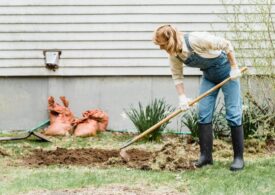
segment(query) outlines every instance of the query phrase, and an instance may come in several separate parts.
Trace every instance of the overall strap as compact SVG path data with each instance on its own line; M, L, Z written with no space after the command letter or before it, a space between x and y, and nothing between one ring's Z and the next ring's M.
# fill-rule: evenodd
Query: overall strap
M194 51L190 45L189 39L189 35L187 32L186 34L184 34L185 45L186 44L188 50L189 50L190 53L189 56L193 53L194 53ZM181 62L185 63L183 59L177 55L176 58L177 56L177 60L178 58Z
M189 33L186 33L185 35L184 33L184 37L187 48L188 48L189 52L193 53L194 51L191 46L189 40Z

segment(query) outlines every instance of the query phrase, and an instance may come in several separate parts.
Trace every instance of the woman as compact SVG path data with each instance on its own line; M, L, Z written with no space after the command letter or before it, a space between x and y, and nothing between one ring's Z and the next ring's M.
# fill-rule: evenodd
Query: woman
M200 86L200 94L205 92L228 77L230 76L231 80L223 86L221 88L223 92L226 111L226 118L231 129L232 141L234 156L234 160L229 169L233 171L243 169L244 165L243 154L243 138L242 115L242 107L239 77L241 76L234 54L233 48L230 42L223 38L212 35L206 32L193 32L183 34L171 25L164 25L159 27L155 30L153 39L154 43L169 54L170 66L177 93L179 96L179 104L181 109L188 109L188 103L189 99L186 96L183 83L183 64L190 67L200 68L203 73ZM198 168L209 164L213 164L212 153L213 138L212 125L213 114L218 93L218 90L201 100L198 105L199 109L199 133L200 155L199 159L195 164Z

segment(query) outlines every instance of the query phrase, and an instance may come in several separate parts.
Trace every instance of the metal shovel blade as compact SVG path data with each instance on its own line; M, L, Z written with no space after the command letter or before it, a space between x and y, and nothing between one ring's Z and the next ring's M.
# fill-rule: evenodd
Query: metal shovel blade
M36 132L32 132L31 134L37 137L42 141L47 142L51 142L51 140L46 136L40 133Z
M120 150L120 153L119 154L123 160L124 159L126 162L130 161L130 157L128 153L127 155L127 151L124 149Z
M41 141L45 141L50 142L49 138L46 136L40 133L36 132L35 131L42 128L42 127L46 126L50 124L50 122L51 121L48 120L44 121L37 126L27 131L27 134L21 136L15 137L0 137L0 141L8 141L19 140L26 139L32 135L34 135L34 136L39 138Z

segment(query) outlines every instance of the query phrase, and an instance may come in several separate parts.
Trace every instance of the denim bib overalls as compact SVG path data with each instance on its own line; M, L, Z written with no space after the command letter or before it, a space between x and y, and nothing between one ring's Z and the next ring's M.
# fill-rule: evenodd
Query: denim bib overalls
M227 58L227 55L222 51L218 57L214 58L205 58L198 55L194 51L190 45L189 40L189 34L185 34L184 39L187 47L189 51L189 55L185 61L178 56L176 57L187 66L192 67L199 68L203 71L203 75L201 80L200 89L200 95L213 87L217 84L221 82L229 76L230 70L230 64ZM224 95L224 100L226 111L226 118L230 126L240 126L242 123L242 104L240 88L240 83L239 79L237 80L231 80L221 87L222 91ZM199 124L207 124L212 122L217 97L219 90L216 90L206 97L201 100L198 105L199 109Z

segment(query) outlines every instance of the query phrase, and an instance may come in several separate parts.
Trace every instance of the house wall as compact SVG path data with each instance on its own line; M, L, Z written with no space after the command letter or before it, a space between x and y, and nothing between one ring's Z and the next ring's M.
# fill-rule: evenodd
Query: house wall
M173 24L180 30L185 32L198 31L207 31L220 35L231 36L232 32L227 29L227 24L222 18L226 12L220 0L207 1L203 0L141 0L137 1L121 0L83 0L79 1L71 0L0 0L0 86L1 90L0 97L0 129L24 129L32 127L47 117L47 97L51 95L57 97L64 94L71 103L71 107L78 117L83 111L93 108L101 108L110 114L110 129L133 129L132 123L121 119L120 113L126 108L140 101L145 103L155 98L164 98L173 105L177 106L177 96L171 79L169 66L165 52L159 50L152 42L152 33L156 27L162 24ZM199 70L186 68L184 73L186 78L186 90L190 97L197 95L199 81L201 74ZM59 70L54 71L45 69L43 51L48 49L57 49L62 51ZM246 1L242 1L242 6L251 7ZM178 128L175 122L172 128Z

